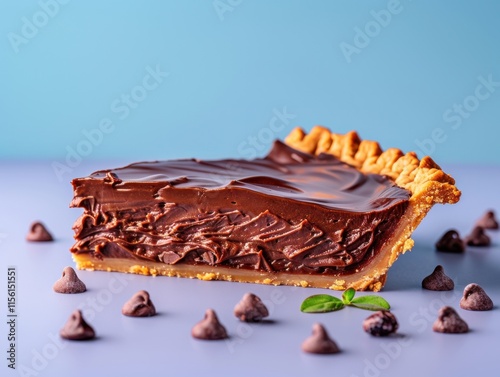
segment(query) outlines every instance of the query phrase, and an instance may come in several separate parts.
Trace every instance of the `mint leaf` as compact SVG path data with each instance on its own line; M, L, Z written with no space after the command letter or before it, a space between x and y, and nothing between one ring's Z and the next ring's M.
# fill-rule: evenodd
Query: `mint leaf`
M322 313L334 311L344 308L344 303L339 299L333 296L325 294L319 294L308 297L304 300L301 306L300 311L307 313Z
M352 299L349 305L357 307L362 309L375 311L380 310L390 310L390 305L383 297L372 295L368 296L362 296Z
M345 290L343 294L342 295L342 300L344 304L349 305L354 297L356 292L353 288L348 288L350 289Z
M355 297L356 292L352 287L343 292L342 299L326 294L320 294L311 296L305 299L302 304L300 310L306 313L322 313L336 311L342 309L347 305L356 307L361 309L377 311L378 310L390 310L390 304L383 298L381 296L371 295Z

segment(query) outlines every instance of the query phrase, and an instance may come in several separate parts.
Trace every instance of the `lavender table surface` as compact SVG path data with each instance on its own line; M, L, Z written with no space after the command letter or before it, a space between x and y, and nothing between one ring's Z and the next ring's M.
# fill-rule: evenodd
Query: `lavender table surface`
M489 208L499 210L500 167L450 166L445 168L455 177L464 194L460 203L453 206L436 206L414 234L415 248L396 262L390 272L386 286L380 294L389 301L400 325L399 337L373 338L362 331L361 322L371 313L353 308L327 314L304 314L298 309L305 298L315 293L341 293L317 289L269 286L160 277L156 278L114 273L82 271L77 272L87 286L88 292L75 295L55 294L51 288L65 266L74 264L68 250L73 241L71 227L81 210L68 208L72 193L69 181L72 177L83 176L100 168L119 166L126 161L84 162L59 180L48 161L0 161L0 314L1 376L95 376L109 375L132 376L140 375L189 376L199 375L278 376L330 375L343 376L428 376L432 375L463 376L472 374L495 375L498 371L498 350L500 342L500 232L489 232L493 243L487 248L469 248L462 256L435 252L433 244L448 228L456 228L463 236L470 231L475 221ZM246 292L253 292L264 300L270 311L270 322L263 324L243 324L232 315L233 307ZM322 322L342 350L338 355L319 356L302 353L300 347L315 322ZM202 318L207 308L213 308L229 332L229 340L212 342L195 340L190 335L191 327ZM71 342L60 339L58 333L72 311L79 307L98 335L96 340L84 342ZM471 327L471 333L458 335L438 334L431 330L438 309L445 305L453 306ZM15 370L8 368L9 334L7 303L7 268L16 268L16 318ZM459 309L459 301L464 287L472 282L482 285L496 304L494 311L474 312ZM148 291L159 313L150 318L131 318L120 315L121 305L140 288ZM421 280L440 263L455 282L455 290L448 292L434 292L421 290ZM25 242L24 238L32 220L42 220L56 237L55 242L39 244Z

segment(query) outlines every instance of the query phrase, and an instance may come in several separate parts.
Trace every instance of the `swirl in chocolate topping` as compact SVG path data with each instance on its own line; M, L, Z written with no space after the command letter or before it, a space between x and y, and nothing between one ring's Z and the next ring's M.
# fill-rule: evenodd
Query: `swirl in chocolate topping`
M203 161L195 159L137 163L122 168L97 172L88 177L73 180L75 196L70 206L84 208L85 212L74 225L77 241L71 251L75 253L91 253L98 258L107 257L136 258L167 263L216 264L269 271L338 273L361 267L377 254L378 249L392 233L393 228L408 205L409 193L381 175L364 174L329 155L314 156L294 150L280 142L276 142L268 156L263 159ZM113 176L115 185L105 184Z

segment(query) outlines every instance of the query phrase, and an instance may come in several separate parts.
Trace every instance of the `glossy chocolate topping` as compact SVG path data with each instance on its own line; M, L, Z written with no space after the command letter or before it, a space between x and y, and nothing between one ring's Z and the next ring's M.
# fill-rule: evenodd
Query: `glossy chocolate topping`
M362 266L374 256L379 248L392 233L392 229L406 209L410 193L383 176L364 174L329 155L312 156L298 151L276 141L269 155L262 159L203 161L194 159L136 163L122 168L95 172L88 177L72 180L75 195L71 207L84 207L84 213L74 225L76 243L71 250L76 253L92 253L96 258L113 257L146 259L165 263L216 264L270 271L337 273Z

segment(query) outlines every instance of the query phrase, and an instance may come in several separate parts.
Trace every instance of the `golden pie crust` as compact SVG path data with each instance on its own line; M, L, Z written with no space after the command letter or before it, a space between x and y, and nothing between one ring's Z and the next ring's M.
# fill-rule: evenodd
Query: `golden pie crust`
M414 152L404 154L400 149L392 148L382 151L379 144L374 141L361 140L356 132L352 131L342 135L333 133L327 128L320 126L315 126L308 135L300 128L296 128L285 138L285 143L294 148L307 153L318 155L322 153L327 153L352 166L364 173L371 173L387 176L399 186L408 190L411 194L406 212L402 217L392 237L387 241L382 249L369 265L351 275L343 275L344 282L330 288L343 290L351 287L357 290L367 290L379 291L384 285L388 270L400 255L411 249L414 244L411 235L435 203L452 204L459 201L461 193L456 187L454 179L443 171L428 155L419 160Z

